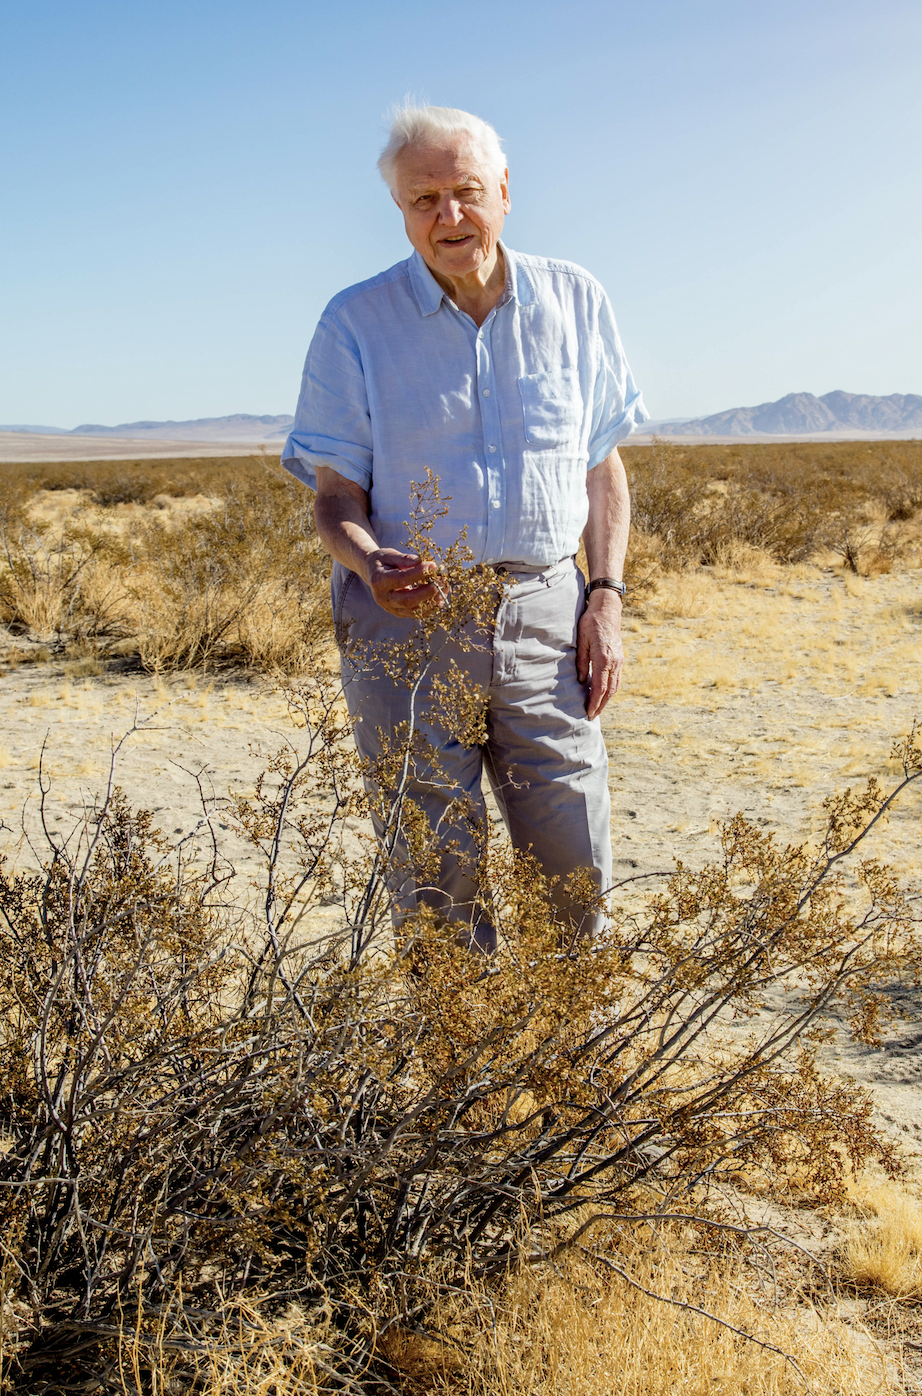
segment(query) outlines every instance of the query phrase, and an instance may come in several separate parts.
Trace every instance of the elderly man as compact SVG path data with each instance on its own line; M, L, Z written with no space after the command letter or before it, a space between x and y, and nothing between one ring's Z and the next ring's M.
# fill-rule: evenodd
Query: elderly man
M564 885L569 873L588 868L600 896L611 883L607 757L598 717L620 682L622 574L629 524L629 491L616 447L647 415L623 355L609 302L599 283L575 264L515 253L499 239L510 204L505 156L494 128L469 113L447 107L405 108L396 119L378 166L403 216L413 253L406 261L337 295L323 313L307 356L296 417L282 464L316 491L315 522L334 564L333 601L338 635L347 635L343 673L359 751L373 762L385 734L407 719L407 690L380 671L351 664L350 648L355 641L404 641L414 629L414 612L437 595L433 564L406 549L411 486L433 471L449 504L447 516L436 521L431 541L447 548L464 526L475 563L507 575L488 644L464 652L447 644L444 651L488 697L486 743L472 748L430 727L444 778L420 779L410 793L424 810L443 848L438 884L400 888L398 914L421 898L464 927L472 945L492 950L496 936L477 891L476 866L484 824L475 817L453 822L449 812L458 795L481 817L484 764L514 845L532 852L550 879L562 915L577 917ZM581 536L588 561L588 586L574 563Z

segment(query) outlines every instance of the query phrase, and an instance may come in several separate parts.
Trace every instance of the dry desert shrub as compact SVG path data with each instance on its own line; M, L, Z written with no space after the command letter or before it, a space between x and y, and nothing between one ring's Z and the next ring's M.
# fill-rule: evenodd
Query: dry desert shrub
M525 1323L554 1342L561 1265L585 1266L579 1284L640 1287L673 1310L671 1362L690 1341L688 1300L669 1264L670 1236L687 1236L690 1288L714 1270L758 1276L772 1232L745 1219L738 1182L750 1177L767 1196L844 1197L849 1169L898 1167L860 1088L822 1075L809 1036L835 1010L862 1041L875 1041L893 975L915 981L922 965L922 937L913 905L890 871L859 851L894 799L922 776L917 729L894 749L903 775L890 793L875 785L829 799L820 844L784 847L739 817L724 826L718 859L698 873L679 866L638 913L614 909L607 931L592 942L578 938L562 905L597 904L596 892L578 875L560 892L493 830L480 869L482 899L500 930L499 955L472 954L426 905L402 919L395 947L389 923L406 872L424 883L437 839L406 793L413 768L439 778L438 755L411 706L447 632L475 643L496 583L467 566L462 544L440 563L444 605L424 613L412 642L365 659L390 665L406 684L409 721L393 733L374 769L358 762L338 687L323 665L288 693L295 732L271 758L253 797L236 799L236 823L263 857L256 900L235 904L210 801L201 815L215 832L211 861L196 869L117 793L114 771L99 804L64 838L43 809L47 851L42 872L3 871L0 881L0 1204L6 1291L5 1373L14 1392L142 1392L169 1378L171 1390L277 1390L329 1392L419 1391L421 1353L460 1352L445 1389L551 1391L571 1359L563 1349L522 1352ZM599 1344L626 1342L635 1370L644 1368L640 1330L619 1328L634 1300L612 1298L569 1311ZM429 718L467 743L478 739L478 694L445 685ZM744 1334L711 1342L731 1382L744 1390ZM756 1312L716 1291L717 1309L695 1317L719 1330ZM426 552L426 523L441 506L432 481L420 490L414 540ZM864 899L842 899L839 869L848 859ZM766 1366L749 1390L792 1390ZM783 1005L766 1014L764 1000L781 988Z
M236 662L271 671L297 672L303 668L314 643L330 629L326 604L330 565L313 527L311 498L301 485L288 476L268 469L259 484L228 486L213 508L168 528L156 517L136 537L143 564L126 584L140 617L136 635L137 652L144 667L153 671Z
M276 782L255 805L253 830L272 864L286 831L301 833L295 870L268 869L263 930L229 918L217 863L197 877L176 863L143 815L133 815L114 792L85 828L80 856L58 845L43 874L3 877L3 1154L0 1168L7 1281L6 1370L17 1391L143 1391L153 1370L187 1388L253 1390L249 1382L287 1379L290 1390L372 1390L403 1372L409 1391L432 1354L462 1353L465 1389L551 1391L565 1369L587 1393L594 1352L606 1352L607 1370L643 1371L652 1392L663 1364L687 1370L703 1342L730 1390L784 1390L782 1357L765 1361L741 1338L703 1338L697 1323L732 1323L775 1347L792 1332L727 1288L709 1302L723 1251L732 1271L763 1240L722 1194L721 1181L755 1169L783 1196L790 1176L827 1199L843 1184L843 1156L888 1158L859 1092L822 1079L809 1059L783 1061L805 1023L844 992L866 1026L869 1003L861 987L913 959L892 895L868 945L868 926L792 924L792 888L772 859L758 871L745 859L709 868L694 888L683 876L655 901L647 928L618 927L603 946L559 953L559 927L521 870L507 896L505 953L489 970L423 919L415 926L414 969L381 954L354 963L355 934L311 941L304 910L305 877L330 891L341 876L354 925L369 907L352 859L327 863L332 810L294 799L293 771L276 762ZM777 1021L755 1041L733 1049L705 1029L721 1010L817 957L828 963L800 1017ZM750 885L734 895L735 946L722 944L727 880ZM696 1239L686 1261L668 1239L678 1216ZM656 1318L655 1295L710 1312ZM674 923L693 933L664 954L663 928ZM649 1228L655 1260L637 1254L638 1224ZM618 1282L646 1288L650 1302L618 1294ZM813 1360L843 1360L832 1338ZM650 1353L649 1324L671 1340ZM554 1273L572 1252L584 1271ZM575 1299L590 1274L598 1300ZM569 1302L569 1344L557 1325Z
M622 447L632 486L634 533L630 555L635 580L642 583L652 568L668 569L725 564L736 549L753 549L780 563L798 562L831 550L853 571L872 576L901 560L917 566L921 554L918 516L922 510L922 444L915 442L756 443L733 445L686 445L659 439L650 447Z
M72 645L79 645L82 641L120 635L128 621L123 588L119 586L119 571L127 562L125 551L117 542L68 520L56 533L43 527L34 527L23 517L8 519L0 534L0 544L6 565L0 573L0 618L15 632L24 632L39 643L53 641L67 633Z
M156 461L135 475L119 474L110 461L60 470L61 488L87 490L114 517L115 527L81 511L53 522L31 519L24 503L8 500L2 532L4 566L0 566L0 618L12 632L69 654L92 647L97 657L128 656L150 671L239 663L266 671L298 672L313 642L330 631L324 603L330 567L313 527L310 495L275 464L256 458L237 471L218 461L200 476L186 465L175 473ZM197 496L204 487L217 491L206 507L181 512L158 508L166 488ZM155 503L139 521L135 513L119 528L117 509L128 500Z
M743 471L728 480L697 468L700 462L688 459L697 448L685 448L657 439L642 457L637 447L627 457L630 462L633 524L638 535L656 538L659 565L669 571L685 566L711 566L725 559L728 550L741 545L768 553L781 562L801 561L813 552L818 542L817 522L796 497L754 484Z
M87 492L97 504L108 506L126 503L148 504L161 494L174 497L202 494L218 497L228 485L260 482L269 458L264 455L133 460L69 461L45 463L4 464L0 481L0 500L23 503L40 491L74 490Z

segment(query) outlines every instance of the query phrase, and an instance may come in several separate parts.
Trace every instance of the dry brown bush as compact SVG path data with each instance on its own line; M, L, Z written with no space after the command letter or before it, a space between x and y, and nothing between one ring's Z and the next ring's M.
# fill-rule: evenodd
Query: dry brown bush
M34 462L4 464L0 476L0 501L23 502L41 490L80 490L89 492L97 504L107 505L131 502L145 504L160 494L179 497L200 494L219 496L230 485L259 484L267 468L279 465L272 457L230 455L226 457L174 458L138 460L67 461L46 463Z
M679 444L658 438L651 447L621 447L632 486L634 529L629 565L640 582L653 566L664 570L720 563L728 548L742 544L762 550L780 563L803 561L824 550L836 550L855 571L881 571L880 558L919 562L919 531L911 526L922 509L922 442L744 443L737 445Z
M8 518L0 535L6 566L0 573L0 617L12 630L24 632L39 642L52 641L66 635L71 645L78 645L86 639L99 640L124 633L124 627L130 623L118 579L120 570L128 564L127 550L117 542L93 530L68 521L58 532L31 525L25 517Z
M822 1079L809 1057L785 1061L802 1030L845 996L860 1032L873 1025L875 982L916 965L919 947L894 889L878 868L865 869L877 901L856 925L822 894L822 876L878 813L881 797L835 802L826 852L793 863L739 821L726 833L724 861L694 876L678 873L641 924L616 924L605 943L560 955L558 930L533 869L499 860L491 891L503 904L504 955L489 970L420 917L412 963L361 954L369 922L388 910L374 845L364 863L336 846L337 815L354 814L351 760L341 771L334 747L346 734L316 692L292 696L303 727L299 753L278 757L245 822L268 856L262 931L228 914L218 862L198 877L175 865L165 844L114 793L83 830L79 856L56 840L44 874L3 876L3 1206L8 1374L17 1391L143 1391L153 1369L188 1389L202 1379L304 1381L307 1390L380 1390L397 1377L409 1392L433 1357L457 1380L459 1342L466 1390L496 1391L498 1379L547 1392L572 1363L586 1392L594 1391L579 1335L527 1352L515 1334L552 1338L561 1303L596 1345L623 1343L655 1392L663 1362L687 1367L698 1321L742 1327L773 1348L794 1329L737 1292L702 1307L695 1289L710 1275L739 1267L766 1237L729 1208L720 1184L748 1169L783 1197L793 1169L801 1190L828 1199L844 1186L843 1157L893 1159L869 1125L869 1105L856 1090ZM814 980L800 1013L779 1016L757 1041L732 1047L712 1030L722 1011L740 1012L781 976ZM778 1355L763 1361L739 1334L706 1341L731 1390L784 1390ZM653 1359L613 1279L680 1306L682 1321L655 1319L656 1302L640 1306L646 1323L673 1337ZM305 906L338 889L350 934L312 941ZM331 760L343 783L321 804L303 780L317 762L326 792ZM581 1255L584 1273L538 1282L565 1252ZM572 1281L608 1297L581 1310ZM681 1222L692 1243L685 1261L668 1232ZM812 1360L843 1361L833 1333ZM503 1347L484 1341L498 1309ZM537 1277L510 1288L511 1270ZM638 1224L652 1240L638 1253Z
M98 657L133 657L149 671L239 663L266 671L299 672L314 641L331 631L325 603L330 564L313 530L311 495L274 462L257 459L209 462L200 474L198 462L146 462L132 474L119 462L84 463L11 479L2 531L5 565L0 570L0 617L10 630L65 653L93 646ZM30 518L26 497L14 498L24 479L33 485L90 492L82 508L53 523ZM202 493L203 488L214 492L206 508L176 515L157 507L119 521L118 506Z
M314 530L311 497L292 477L267 470L259 483L228 486L212 510L168 528L155 519L139 532L136 541L143 563L126 586L145 622L136 635L142 665L151 670L239 661L261 669L297 672L304 669L310 649L322 634L330 634L327 604L329 561Z

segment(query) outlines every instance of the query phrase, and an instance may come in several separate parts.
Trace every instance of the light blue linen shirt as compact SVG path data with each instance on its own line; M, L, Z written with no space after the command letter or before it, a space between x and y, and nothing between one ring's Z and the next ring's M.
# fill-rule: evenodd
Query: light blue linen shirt
M327 466L368 491L370 521L380 547L406 548L412 482L424 482L427 465L439 478L443 498L450 499L447 517L436 522L431 535L435 547L448 548L465 524L475 562L547 566L575 553L589 513L585 476L648 416L625 359L609 301L598 281L574 264L519 254L502 245L507 279L502 297L480 327L443 292L418 252L378 276L340 292L325 309L308 351L295 420L282 454L282 464L305 484L316 488L315 466Z

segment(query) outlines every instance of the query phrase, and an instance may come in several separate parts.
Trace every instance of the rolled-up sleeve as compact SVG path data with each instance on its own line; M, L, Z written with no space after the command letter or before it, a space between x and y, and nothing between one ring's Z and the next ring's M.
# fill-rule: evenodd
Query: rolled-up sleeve
M602 293L598 311L598 357L589 448L588 469L592 468L605 460L615 447L650 417L635 384L623 351L612 308L607 296Z
M282 465L305 484L316 490L316 466L327 466L367 491L372 477L373 446L367 392L358 346L346 328L328 311L320 320L307 354L293 427L282 453Z

